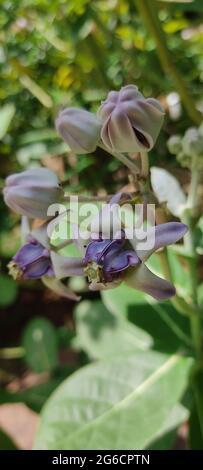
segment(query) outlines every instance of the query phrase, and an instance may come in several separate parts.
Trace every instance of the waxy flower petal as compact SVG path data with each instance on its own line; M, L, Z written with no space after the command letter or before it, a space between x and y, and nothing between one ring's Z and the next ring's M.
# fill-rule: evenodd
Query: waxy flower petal
M107 148L114 152L132 152L149 151L155 143L163 123L164 115L163 109L158 101L152 98L147 99L139 92L137 87L133 85L129 85L121 88L119 92L113 91L108 94L107 98L102 104L98 111L98 115L102 121L101 139Z
M93 152L96 148L100 137L101 123L97 116L92 113L82 109L70 107L65 109L60 112L55 122L57 131L62 138L69 146L71 150L77 154L82 154L89 153Z
M176 291L173 285L167 281L157 276L153 273L142 263L135 271L127 275L125 281L127 285L136 289L144 292L151 296L157 300L165 300L175 295Z
M5 202L11 209L20 214L32 218L47 219L47 210L50 205L58 202L63 194L63 192L57 175L50 170L45 168L36 168L38 169L33 169L9 176L6 180L6 184L3 190L3 193Z

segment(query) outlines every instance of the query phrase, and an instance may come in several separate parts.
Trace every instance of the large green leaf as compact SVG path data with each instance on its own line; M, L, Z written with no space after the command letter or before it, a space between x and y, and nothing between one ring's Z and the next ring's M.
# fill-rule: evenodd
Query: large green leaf
M119 353L122 346L122 352L139 349L147 349L152 345L153 341L150 335L126 320L110 313L102 303L101 301L96 301L92 302L88 301L83 301L77 305L75 310L76 326L77 335L73 342L76 347L84 350L90 357L100 359L114 355Z
M41 449L135 449L144 449L156 438L160 430L166 422L171 411L179 400L186 386L188 374L191 366L191 359L181 357L177 355L169 357L163 354L146 351L141 353L131 353L120 355L115 358L85 367L64 382L48 401L42 414L42 419L36 442L36 448Z
M128 287L123 282L118 288L111 290L105 290L101 292L101 296L104 303L108 310L114 314L114 315L118 315L125 318L128 318L129 311L130 305L136 309L138 305L146 304L146 300L144 294L140 292Z
M176 436L176 431L179 426L188 419L189 415L189 411L182 405L178 403L171 411L163 425L160 429L155 437L152 442L148 444L148 449L155 450L166 450L171 448Z
M102 292L102 299L108 310L119 317L126 318L132 322L138 327L144 330L154 338L154 348L168 352L176 350L182 343L189 345L189 328L187 319L177 313L173 306L168 302L158 303L148 296L146 296L142 293L128 287L124 283L116 289Z

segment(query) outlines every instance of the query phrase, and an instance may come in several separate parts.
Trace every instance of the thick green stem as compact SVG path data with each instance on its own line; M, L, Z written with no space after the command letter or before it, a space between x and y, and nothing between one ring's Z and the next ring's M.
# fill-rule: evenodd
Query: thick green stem
M147 28L154 39L156 43L156 49L164 72L172 78L175 87L179 94L181 98L186 111L187 111L188 115L194 123L199 124L201 123L202 119L201 113L195 108L194 101L190 95L185 82L179 72L173 61L172 56L168 48L165 35L161 27L159 19L157 13L155 2L152 2L152 0L136 0L136 4L139 11Z
M186 249L190 256L189 261L190 274L191 286L191 292L193 303L195 307L193 315L190 316L190 322L191 334L196 351L197 356L201 361L202 352L201 323L201 319L199 313L197 292L198 282L198 276L197 255L195 246L194 233L193 221L194 213L196 207L198 194L199 171L198 168L198 157L194 154L192 158L191 173L191 180L187 203L187 208L183 214L182 219L188 226L188 232L185 237L185 243Z

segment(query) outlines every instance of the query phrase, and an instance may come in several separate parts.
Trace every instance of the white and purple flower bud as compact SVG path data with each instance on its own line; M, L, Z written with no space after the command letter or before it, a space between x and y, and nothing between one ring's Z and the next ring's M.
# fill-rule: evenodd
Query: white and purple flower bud
M50 256L50 251L39 243L38 241L30 237L29 241L21 247L13 258L8 265L9 270L9 274L16 280L39 279L44 276L54 276L54 273Z
M32 218L48 219L47 210L50 205L59 201L63 193L59 180L56 174L50 170L45 168L39 168L35 169L32 169L19 173L11 175L6 179L6 184L3 190L4 199L6 204L17 213Z
M164 112L159 102L153 98L145 98L139 91L135 85L128 85L122 88L119 92L115 91L111 91L108 95L106 100L102 104L98 111L98 115L102 122L101 138L105 146L113 151L122 152L134 152L149 151L154 145L163 123L164 116Z
M77 154L82 154L89 153L93 152L96 148L99 140L100 139L101 123L99 119L95 114L79 108L72 108L67 108L60 112L57 118L55 123L57 132L62 138L69 146L71 150Z

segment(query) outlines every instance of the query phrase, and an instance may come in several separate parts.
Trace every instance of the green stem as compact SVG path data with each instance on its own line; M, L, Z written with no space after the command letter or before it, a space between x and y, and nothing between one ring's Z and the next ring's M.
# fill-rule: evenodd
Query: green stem
M191 306L181 297L180 297L176 294L175 296L171 298L171 302L178 312L184 315L192 315L194 314L194 310L193 306ZM167 248L165 248L159 255L163 272L163 273L167 280L169 280L172 284L173 282L173 278L169 261Z
M0 351L0 359L16 359L21 358L25 355L25 351L23 347L13 347L9 348L9 347L7 348L1 348Z
M126 166L131 172L137 176L138 175L140 171L136 164L125 155L121 153L111 151L110 149L106 148L106 146L100 142L98 145L101 148L116 158Z
M198 166L198 162L199 158L197 154L196 156L195 153L192 157L191 174L191 180L187 203L187 208L192 210L196 208L198 193L197 188L198 190L198 184L200 176L200 172Z
M175 86L182 100L184 106L189 116L194 123L199 124L201 123L202 119L201 113L195 108L194 101L190 95L186 85L174 63L172 56L167 45L166 37L163 31L158 17L156 8L155 3L157 2L152 2L152 0L136 0L136 4L139 11L145 23L147 28L154 39L156 43L156 49L164 72L172 78Z
M198 159L197 155L192 155L191 176L191 180L187 203L187 208L183 214L182 219L188 226L188 232L185 237L185 244L186 248L190 255L189 262L190 273L191 287L191 292L193 303L195 307L193 315L190 316L190 323L191 333L196 351L197 358L201 360L202 352L201 323L201 319L199 313L197 292L198 280L198 275L197 256L194 237L194 233L193 221L194 211L197 203L198 191L199 174L198 165Z
M149 175L149 160L148 153L146 152L142 152L140 153L141 161L141 177L145 179L147 179Z

